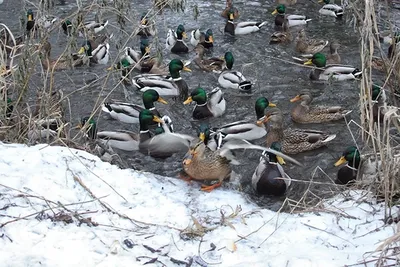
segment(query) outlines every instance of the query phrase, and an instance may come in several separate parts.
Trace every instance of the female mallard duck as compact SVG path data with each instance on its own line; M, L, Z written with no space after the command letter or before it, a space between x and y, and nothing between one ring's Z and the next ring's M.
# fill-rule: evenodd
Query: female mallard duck
M249 21L247 22L240 22L236 24L234 22L234 10L230 9L228 13L228 17L224 30L224 32L228 33L232 35L240 35L252 33L257 32L265 25L268 23L266 21L262 22Z
M179 54L184 53L188 53L189 51L188 47L184 41L183 42L183 38L187 39L187 37L184 26L180 24L177 28L176 33L171 30L168 31L168 33L166 41L166 48L172 52L173 53Z
M330 1L331 0L321 0L317 1L320 3L324 3L324 5L319 11L319 13L323 15L330 16L337 18L341 18L343 16L344 12L343 8L340 6L335 4L331 4Z
M330 43L330 55L327 56L327 63L325 64L329 65L336 64L340 64L341 62L341 58L338 52L339 47L340 49L340 44L336 41L334 41Z
M306 23L312 20L303 15L286 15L286 8L284 4L279 4L276 8L272 13L272 15L276 15L275 20L275 26L282 27L286 20L287 27L290 27L308 24Z
M260 158L259 164L255 170L252 177L252 186L255 191L259 194L264 195L269 195L280 196L284 195L291 183L291 179L285 172L282 167L283 164L285 164L283 158L272 153L263 152L263 154ZM273 142L270 148L275 150L281 153L281 144L278 142Z
M201 33L199 29L198 29L191 31L191 37L190 41L192 45L196 47L199 44L206 48L210 48L213 47L213 33L211 29L208 29L205 33Z
M225 66L225 60L221 58L214 57L206 59L204 59L204 55L205 49L203 45L199 44L194 49L195 53L196 51L196 55L193 60L198 67L202 70L204 71L211 72L211 71L220 73Z
M273 108L268 111L264 118L258 121L258 124L264 123L268 122L267 134L267 138L266 144L268 148L273 142L280 142L282 145L282 152L286 154L296 154L302 152L316 149L325 145L336 137L336 135L331 135L320 131L300 129L283 129L283 116L281 110L277 108Z
M357 177L358 170L361 162L360 154L359 150L355 147L353 146L349 146L343 153L339 160L333 165L338 166L339 166L345 163L347 163L347 164L339 169L337 175L337 179L336 183L341 184L347 184L355 181Z
M139 75L133 78L132 82L135 87L142 92L152 89L156 90L161 96L180 96L180 98L183 102L188 96L188 87L186 83L180 75L180 70L188 71L192 71L185 66L181 60L177 59L173 59L169 64L169 71L171 76L166 77L162 75L145 74Z
M88 40L86 40L84 44L79 51L78 54L83 54L85 53L90 59L91 63L103 64L103 65L107 64L110 57L109 50L110 47L108 43L104 43L98 46L94 49L92 47L92 42Z
M229 11L232 10L233 10L234 14L234 17L238 19L240 16L239 12L237 8L233 6L233 1L231 0L226 0L226 8L221 12L221 16L225 18L229 18Z
M149 21L146 17L147 15L145 12L143 15L142 13L139 29L137 35L144 37L154 36L156 32L155 29L155 24L153 20L150 24Z
M126 151L135 151L140 150L140 144L151 138L149 130L149 126L152 122L163 123L163 121L158 117L154 115L151 111L145 109L140 112L139 116L140 126L140 133L136 134L131 132L123 131L116 132L114 131L109 131L97 132L97 126L96 121L92 118L86 117L81 119L81 129L86 124L88 128L86 132L87 136L92 139L96 139L100 140L111 148L115 148Z
M184 101L184 104L188 104L194 101L197 103L193 110L193 118L199 120L211 117L217 117L221 116L225 113L226 109L226 102L223 96L221 89L217 87L207 94L205 90L199 87L192 91L190 96Z
M311 59L304 63L306 65L310 65L314 64L317 68L313 69L308 77L312 80L322 80L326 81L331 79L339 81L350 80L355 79L362 75L362 71L360 71L356 68L351 66L342 65L336 64L338 65L330 65L326 66L326 58L324 54L320 53L315 53Z
M104 112L109 113L112 118L119 121L126 123L130 123L132 124L139 123L139 115L141 110L147 109L153 112L153 115L160 116L159 111L154 107L154 102L159 102L164 104L168 104L155 90L149 89L142 94L142 98L144 107L136 104L124 103L120 102L108 103L107 102L103 104L102 109Z
M290 100L290 102L294 102L301 101L300 104L296 105L291 111L292 120L298 123L320 123L334 121L344 119L344 117L352 111L350 110L346 110L339 106L315 106L311 107L310 104L313 99L310 91L306 89L301 91L298 95Z
M288 21L286 19L282 27L282 31L277 31L272 34L270 40L270 44L283 43L290 43L292 40L292 35L287 25L288 25Z
M305 30L301 29L298 33L298 34L295 40L296 46L296 52L306 54L314 54L320 52L328 43L328 41L322 40L312 39L308 39L306 36Z
M269 152L300 165L297 161L273 149L253 145L243 140L232 140L226 143L219 149L213 151L202 142L197 143L189 152L183 161L183 168L189 179L210 181L217 180L218 182L212 185L202 185L201 190L209 192L222 185L222 182L230 177L232 171L230 164L238 164L236 160L232 157L231 150L240 149L254 149Z
M211 130L217 134L221 132L223 140L242 139L249 141L256 140L264 137L267 133L265 126L262 124L258 124L252 123L245 121L237 121ZM276 105L269 102L267 98L261 97L256 100L255 105L255 109L257 120L262 120L265 116L264 114L267 107L275 107Z
M64 57L60 57L56 59L50 59L51 49L51 45L50 43L46 38L40 48L40 56L42 65L44 69L49 70L61 70L70 69L71 67L75 67L82 66L84 62L82 57L75 54L71 55L71 59L66 58Z
M226 89L234 89L239 90L244 92L248 92L251 90L252 84L251 82L247 80L241 72L233 70L232 69L234 62L234 58L232 53L230 52L226 52L224 56L224 59L226 64L227 70L223 71L219 76L218 81L221 87L225 88Z

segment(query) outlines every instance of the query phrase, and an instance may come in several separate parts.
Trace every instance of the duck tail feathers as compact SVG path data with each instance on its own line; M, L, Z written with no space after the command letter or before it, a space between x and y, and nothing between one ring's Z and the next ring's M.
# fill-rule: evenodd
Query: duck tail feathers
M264 21L262 22L257 25L258 27L259 28L260 28L267 24L267 21Z
M333 135L329 135L326 139L321 142L326 143L327 143L331 141L336 138L336 134L331 134Z

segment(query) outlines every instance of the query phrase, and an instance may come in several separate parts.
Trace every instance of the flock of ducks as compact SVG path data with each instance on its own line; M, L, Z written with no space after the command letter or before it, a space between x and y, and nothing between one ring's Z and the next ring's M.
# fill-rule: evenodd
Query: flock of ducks
M154 21L149 18L148 14L143 14L136 33L140 38L140 52L130 47L125 47L116 63L107 69L121 72L121 80L142 95L143 105L123 102L105 102L101 110L122 123L139 124L140 130L138 134L127 131L98 131L97 124L93 116L81 118L81 124L86 130L87 137L110 147L126 151L138 151L156 158L165 158L180 152L186 152L182 162L184 172L180 177L186 180L218 181L213 184L207 183L203 185L201 190L209 192L218 187L231 176L231 164L239 164L232 151L238 149L253 149L262 151L258 165L252 176L252 186L257 193L277 196L282 195L287 191L291 180L284 168L285 160L302 165L286 154L295 154L319 148L327 144L334 139L337 135L314 130L292 129L284 127L282 111L264 97L259 97L255 103L255 118L254 122L244 121L236 121L220 127L212 127L204 122L200 126L196 137L175 132L171 118L161 115L154 103L168 104L165 97L172 97L173 101L187 105L194 103L192 117L196 120L205 120L209 118L222 116L226 110L226 102L224 98L224 90L237 90L242 93L251 92L253 83L239 71L234 69L234 54L228 50L223 57L205 57L214 45L214 38L212 28L202 32L198 29L191 31L190 43L194 48L190 49L184 40L188 38L184 25L178 25L176 30L169 29L164 47L173 54L184 54L194 50L196 55L192 61L200 71L213 72L218 73L218 86L209 92L200 87L190 90L186 82L181 76L181 71L192 71L189 67L190 62L185 62L179 59L172 59L166 67L157 57L151 55L150 46L151 37L157 34ZM108 64L110 57L110 48L108 41L113 37L101 34L109 22L79 22L75 24L66 18L61 25L65 35L93 36L84 41L78 53L55 60L50 59L51 44L45 39L40 46L42 64L45 69L57 70L89 64ZM340 45L336 42L330 43L330 56L320 52L328 45L328 41L308 38L304 29L300 29L295 39L295 48L299 55L295 60L305 65L314 65L309 77L313 80L328 80L332 79L340 81L356 79L363 73L354 67L342 65L338 49ZM352 111L338 106L312 106L312 95L309 90L301 90L298 95L289 100L297 104L290 113L294 122L307 124L331 122L341 120ZM312 20L305 16L286 14L286 6L295 4L295 1L278 0L276 9L274 10L276 31L271 36L270 43L287 43L292 41L290 28L307 24ZM227 0L226 7L221 13L225 20L224 33L233 35L253 34L266 25L266 21L249 21L235 22L240 16L239 11L233 4L231 0ZM345 184L355 179L360 162L360 154L356 147L349 147L335 165L347 164L338 171L338 182ZM31 9L27 11L27 32L34 32L36 27L47 28L54 24L55 18L47 18L38 24ZM324 6L319 10L319 14L340 18L344 13L343 8L324 0ZM381 87L377 87L372 90L374 99L378 102L383 99ZM265 146L254 145L250 142L264 138L266 142ZM133 71L142 73L131 78Z

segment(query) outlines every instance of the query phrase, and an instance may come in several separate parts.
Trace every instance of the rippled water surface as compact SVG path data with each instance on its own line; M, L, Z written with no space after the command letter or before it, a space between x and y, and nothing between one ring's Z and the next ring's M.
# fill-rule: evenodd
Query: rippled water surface
M240 11L241 15L239 21L253 20L269 22L260 32L242 36L233 37L222 34L225 21L219 14L225 6L225 1L197 1L189 0L185 13L174 13L168 10L155 17L157 25L158 35L152 42L152 50L161 49L165 63L174 58L190 59L194 56L193 52L181 57L166 51L164 45L167 28L176 28L178 24L183 24L188 33L193 29L200 28L204 31L208 28L213 28L215 44L211 55L222 56L227 50L232 51L235 57L234 69L240 69L248 79L256 82L254 95L245 97L237 96L234 92L224 91L227 102L227 113L220 118L209 120L212 125L216 126L242 119L255 120L254 104L257 97L264 96L274 103L284 112L286 125L290 127L308 128L328 131L338 135L327 147L293 156L304 164L304 168L288 164L285 168L292 178L304 181L314 180L329 184L335 179L337 170L333 165L346 147L354 142L344 121L317 125L297 125L290 120L289 112L294 105L288 101L301 90L307 88L311 90L314 96L314 104L341 105L355 111L347 118L358 121L358 81L327 83L310 81L308 77L310 69L285 62L292 61L291 57L296 55L293 44L287 45L269 45L269 39L274 29L274 17L271 13L276 5L272 2L263 0L257 1L235 0L234 4ZM108 99L125 100L126 94L130 101L141 103L140 96L129 87L125 88L121 85L115 88L119 78L119 73L114 73L108 76L104 64L91 67L85 67L74 70L56 72L55 77L56 88L64 90L64 94L70 93L71 119L72 124L77 124L81 116L90 114L101 100L110 95ZM339 52L342 58L342 63L360 67L358 36L350 23L351 16L346 16L341 20L320 16L317 11L321 6L314 2L302 0L294 7L287 7L287 14L307 14L313 20L305 27L309 37L323 38L331 41L337 39L341 46ZM176 176L181 169L181 154L164 160L156 160L136 152L128 153L120 152L121 156L130 166L163 175ZM192 106L184 106L169 99L169 106L156 104L162 114L168 114L173 119L176 131L195 135L198 123L191 119ZM243 165L234 169L241 179L242 189L252 195L249 184L253 172L258 163L259 153L248 151L238 153ZM0 17L14 32L20 32L20 17L25 17L25 12L17 0L6 0L0 7ZM111 22L106 31L115 33L110 43L112 62L118 57L118 50L128 39L127 34L122 34L114 12L104 10L97 15ZM191 90L199 85L208 90L218 85L216 74L204 73L192 65L192 73L181 73ZM130 20L134 23L128 22L124 31L130 34L134 26L138 23L140 14L150 8L151 0L136 0L131 2ZM124 129L138 131L138 125L128 125L113 120L101 112L98 125L100 130L113 130ZM58 56L64 49L69 39L60 31L55 29L51 34L52 50L52 58ZM67 0L65 5L56 5L52 10L56 16L64 18L76 11L75 1ZM308 186L306 182L294 182L288 196L295 199L302 195ZM323 196L327 190L327 185L313 186L313 192ZM277 199L264 198L259 203L274 208ZM105 77L84 90L76 90L99 77ZM31 80L31 91L41 83L38 75ZM128 45L138 49L139 37L128 40ZM93 8L94 13L88 13L84 19L93 20L97 9ZM193 9L196 4L200 14L195 21ZM358 127L351 126L358 142ZM291 28L294 36L301 27ZM105 1L111 7L113 1ZM318 167L327 174L322 174ZM83 39L78 39L79 45ZM187 44L192 48L188 39ZM257 197L251 198L258 201ZM324 52L328 53L328 47Z

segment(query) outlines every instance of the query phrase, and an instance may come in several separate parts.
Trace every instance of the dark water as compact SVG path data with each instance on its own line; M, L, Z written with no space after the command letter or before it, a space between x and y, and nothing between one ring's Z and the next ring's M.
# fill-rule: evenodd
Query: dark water
M235 0L234 4L240 11L241 15L239 21L253 20L270 22L260 32L236 37L226 36L222 33L226 21L219 15L225 6L225 1L188 1L185 13L174 13L167 9L155 18L157 24L158 36L152 40L152 50L161 49L166 63L172 58L191 59L194 53L182 57L172 54L164 49L167 28L176 28L178 24L183 24L188 32L199 27L203 32L208 28L213 28L215 44L212 54L219 57L229 50L235 55L235 69L240 69L249 80L256 81L254 94L249 97L238 97L235 92L224 91L227 102L227 112L223 117L209 120L212 127L242 119L255 120L254 104L257 97L264 96L277 105L284 113L286 126L322 130L337 134L337 138L326 147L294 156L304 167L295 166L288 164L285 168L291 177L305 182L293 182L288 198L298 199L305 191L309 185L308 181L314 180L327 185L312 185L311 191L322 198L330 191L330 185L336 177L337 168L332 166L347 146L355 143L344 121L315 125L297 125L290 120L289 112L294 105L288 101L304 88L310 89L314 96L314 104L339 105L355 111L347 118L359 121L358 101L359 97L359 81L327 83L310 81L308 77L310 69L286 63L282 60L292 61L291 57L296 55L293 44L287 45L269 45L269 39L274 30L274 17L271 13L276 5L272 2L263 0L257 1ZM107 74L106 69L109 65L98 65L89 68L85 67L69 71L60 71L55 74L55 84L57 89L62 89L66 95L70 93L70 120L73 125L77 124L81 116L88 115L109 95L109 99L124 100L126 96L132 102L141 103L140 96L129 87L116 86L120 73ZM320 16L318 12L320 5L311 1L302 0L294 7L287 7L287 14L305 14L314 19L305 27L309 37L320 38L331 41L337 39L341 46L339 50L343 63L360 67L359 44L357 33L350 24L351 16L346 16L341 20ZM128 153L121 152L120 155L129 166L167 176L176 176L181 169L181 154L164 160L156 160L136 152ZM111 50L111 62L119 57L117 48L128 40L128 45L138 49L139 37L130 38L119 30L121 26L117 23L115 12L94 8L85 17L86 21L94 19L95 14L110 21L107 31L115 35L110 42ZM192 106L184 106L169 99L169 106L157 105L161 113L169 115L174 121L174 128L179 132L195 135L198 123L191 119ZM250 186L251 177L259 159L259 153L247 151L238 153L243 165L234 169L241 178L242 189L253 196ZM6 0L0 7L0 18L15 32L22 32L19 19L25 17L25 11L21 9L20 1ZM218 86L217 75L202 72L192 65L192 73L181 73L191 90L199 85L208 90ZM129 35L139 20L140 14L151 7L151 1L146 0L131 1L131 8L125 30ZM111 120L105 113L100 113L98 125L100 130L115 130L124 129L138 131L138 125L125 124ZM62 53L69 39L58 28L51 33L52 51L53 58ZM65 5L57 5L51 10L52 14L64 18L76 11L76 1L67 0ZM273 208L281 204L275 199L252 197L250 198ZM353 123L350 127L356 140L359 141L359 130ZM38 75L33 77L31 91L41 82ZM99 77L103 77L92 86L79 90L86 84ZM195 21L193 10L195 4L201 15ZM302 26L290 29L294 36ZM108 2L108 6L112 8L112 1L98 1L99 3ZM79 45L83 39L78 39ZM192 48L188 39L187 44Z

